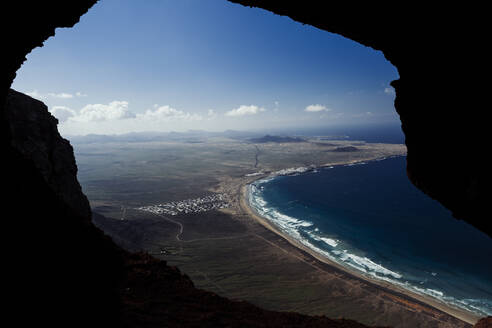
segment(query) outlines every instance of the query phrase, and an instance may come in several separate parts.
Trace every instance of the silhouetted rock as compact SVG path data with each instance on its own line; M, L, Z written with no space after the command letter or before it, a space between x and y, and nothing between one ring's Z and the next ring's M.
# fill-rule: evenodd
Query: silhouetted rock
M480 319L474 326L474 328L492 328L492 316L488 316L488 317Z
M348 146L344 147L338 147L332 150L334 152L355 152L359 150L359 149L353 146Z
M57 129L58 120L49 113L47 107L40 101L11 89L8 94L5 109L5 114L11 137L11 146L21 154L25 160L30 161L37 169L54 193L82 217L89 221L91 216L91 211L88 200L82 191L77 179L77 168L72 147L69 142L61 137Z
M322 316L309 316L291 312L280 312L264 310L247 302L241 301L231 301L214 293L196 289L190 279L174 267L167 266L165 261L161 261L142 253L128 255L126 262L127 277L122 287L123 308L122 315L123 326L128 327L249 327L320 327L343 328L362 328L366 326L350 320L339 319L335 320Z
M265 135L265 136L257 138L252 138L248 140L249 142L256 143L270 143L268 142L277 143L288 143L301 142L305 142L305 140L301 138L295 137L283 136L279 136Z

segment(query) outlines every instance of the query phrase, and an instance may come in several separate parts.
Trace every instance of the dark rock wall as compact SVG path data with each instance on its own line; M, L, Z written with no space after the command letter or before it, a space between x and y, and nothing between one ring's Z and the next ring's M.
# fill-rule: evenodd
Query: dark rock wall
M2 53L1 68L2 78L0 82L0 104L4 104L5 98L17 71L26 59L26 55L30 53L35 47L42 47L44 41L50 37L55 35L55 29L62 27L71 27L79 21L80 16L87 12L89 8L95 4L97 0L82 0L70 1L55 0L51 1L5 1L1 3L0 22L2 37Z
M59 137L56 131L56 122L49 116L44 105L26 96L12 92L8 98L9 88L26 55L35 47L41 46L45 39L54 34L56 27L73 26L95 1L49 1L2 1L0 13L2 44L0 95L0 160L2 244L2 281L3 319L13 325L22 327L43 324L54 326L94 326L95 321L107 327L116 326L119 317L120 299L117 287L123 275L122 251L115 247L112 241L90 223L86 198L82 194L75 175L76 171L74 158L68 143Z
M474 327L475 328L492 328L492 316L487 316L489 317L483 318L476 323Z
M43 104L24 95L13 92L14 99L9 98L9 111L16 111L15 117L20 117L18 122L9 121L15 138L2 148L1 174L2 200L2 272L2 291L4 320L20 327L27 327L44 322L52 326L93 326L94 322L110 327L118 322L120 298L118 288L123 275L123 251L117 248L114 243L91 223L87 213L88 207L87 200L80 191L73 169L74 157L65 140L53 134L54 123ZM36 136L38 140L28 138L29 130L20 130L24 121L29 128L30 114L36 112L40 120L31 137ZM51 176L61 171L60 177ZM59 164L69 166L58 169ZM67 199L66 192L71 194Z
M88 200L82 191L77 179L77 168L72 147L69 142L61 137L57 129L58 120L49 113L47 108L42 102L10 89L5 106L5 114L11 138L11 146L27 161L31 162L41 175L52 191L86 221L90 221L91 211Z

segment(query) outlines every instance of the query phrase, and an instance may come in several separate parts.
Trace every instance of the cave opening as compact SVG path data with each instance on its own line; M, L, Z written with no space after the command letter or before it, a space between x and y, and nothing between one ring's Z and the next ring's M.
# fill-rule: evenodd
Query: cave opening
M283 157L269 158L268 150L281 153L297 142L296 138L311 138L329 154L349 156L351 161L359 159L357 150L368 143L403 143L398 118L393 108L394 92L388 82L398 77L394 68L377 52L347 40L263 11L225 4L227 12L193 8L187 1L177 6L188 13L181 26L176 21L184 17L176 14L176 6L157 9L148 4L141 8L117 8L109 1L102 1L89 11L71 31L59 31L37 54L33 53L20 71L13 87L43 100L60 123L59 129L74 144L79 170L79 179L96 212L94 221L129 250L143 249L183 269L197 285L231 298L241 297L271 309L294 309L311 314L335 314L320 305L308 310L303 304L312 303L320 292L313 292L319 285L299 274L295 284L275 275L275 268L265 264L263 270L249 269L245 260L223 270L221 264L234 262L222 243L261 254L259 244L249 239L270 241L270 232L249 230L249 223L230 221L231 210L192 213L189 218L168 216L164 219L142 213L141 208L157 204L171 212L178 206L186 207L191 203L205 203L211 194L224 195L236 193L239 186L228 184L221 171L227 169L232 177L283 170L290 159ZM170 14L163 21L180 27L155 28L153 20L137 21L135 17L153 17L162 12ZM353 264L368 259L361 268L368 270L371 265L384 272L386 267L365 257L352 254ZM338 87L342 80L324 81L323 76L344 75L350 86ZM226 35L217 36L226 26L249 31L244 38L237 38L238 30L231 29ZM269 31L261 25L264 18L283 20ZM296 301L293 306L283 299L282 289L291 289ZM293 167L306 167L314 163L303 153ZM367 62L360 67L361 58L350 54L350 49L368 53ZM327 38L336 43L332 55L318 39ZM251 278L266 277L263 282L244 291ZM322 235L319 243L340 244L339 240ZM214 58L221 52L241 54L235 58ZM362 69L365 76L357 84L351 76ZM157 31L167 31L168 43L162 42ZM86 38L74 35L86 24ZM117 23L107 24L108 15L118 16ZM291 144L285 149L277 150L271 144ZM441 291L428 287L424 292L438 295ZM235 70L245 62L254 62L256 67L245 64L243 70ZM203 28L212 22L221 22L210 30ZM244 133L244 127L255 127L252 134ZM56 52L50 64L42 60ZM380 74L382 62L386 65L384 78ZM207 139L216 142L205 151ZM262 62L258 56L265 53L269 60ZM236 140L248 140L248 145L238 145ZM231 138L235 143L226 145L223 138ZM274 282L279 285L269 290L265 286ZM399 276L398 272L389 271L385 276ZM350 67L349 71L337 71L343 65ZM258 257L251 257L248 263L258 263ZM234 15L235 10L244 10L244 14ZM400 150L391 149L388 156L395 154ZM197 37L198 30L205 34L204 38ZM325 64L331 60L335 63L332 68ZM276 29L286 34L278 38ZM186 43L198 45L188 50ZM212 257L216 268L208 266ZM109 25L104 31L98 23ZM128 43L130 35L137 44ZM293 54L285 60L282 53ZM195 28L185 28L195 21ZM223 156L218 166L217 154ZM285 138L270 141L267 137ZM160 131L162 125L172 129ZM187 41L183 36L196 36ZM209 132L195 131L204 127ZM152 90L150 83L159 86Z

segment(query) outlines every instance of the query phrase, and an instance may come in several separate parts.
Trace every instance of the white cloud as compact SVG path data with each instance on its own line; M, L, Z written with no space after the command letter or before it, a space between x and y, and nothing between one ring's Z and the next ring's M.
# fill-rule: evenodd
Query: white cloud
M66 121L72 117L76 116L77 114L75 111L65 106L55 106L49 109L49 110L53 116L54 116L58 119L60 123L62 123Z
M279 101L274 101L275 106L274 111L274 112L278 112L279 108L278 109L279 105Z
M217 117L217 114L213 109L209 109L207 113L208 119L210 119L208 120L213 119Z
M50 92L45 94L41 93L37 90L33 90L32 92L26 92L26 94L34 98L42 100L49 98L66 99L70 99L76 97L86 97L87 95L79 91L74 94L76 95L74 95L70 93L62 92L58 93Z
M227 116L237 116L252 115L256 114L260 112L264 112L265 110L266 109L253 105L245 106L247 105L241 105L240 107L229 111L224 114Z
M135 124L145 126L152 123L167 121L198 121L203 119L202 115L181 111L168 106L162 106L158 107L154 106L154 109L150 109L141 114L136 114L129 110L127 101L113 101L108 104L89 104L83 107L80 111L76 111L64 106L54 106L49 111L58 119L60 123L74 124L89 123L95 123L119 121L125 121L129 124ZM208 119L213 119L216 115L214 110L208 110Z
M45 98L45 96L40 93L36 90L31 91L33 92L26 92L27 95L33 98L40 100Z
M204 118L198 114L194 114L175 109L167 105L158 107L154 110L148 110L143 114L138 114L137 118L145 120L158 121L185 120L187 121L196 120L201 120Z
M373 117L376 115L372 112L369 111L365 112L355 113L350 116L352 118L366 118Z
M387 87L384 89L384 93L392 95L396 94L395 93L395 92L394 88L390 87Z
M216 128L218 115L216 111L212 109L201 113L194 113L176 109L169 106L155 106L150 105L147 110L137 113L128 109L130 108L128 101L113 101L106 104L89 104L78 110L74 110L64 106L55 106L50 108L50 112L59 120L59 130L62 135L85 135L90 133L103 134L116 134L132 132L153 131L182 131L199 128L203 129L207 127Z
M128 101L113 101L106 105L104 104L90 104L83 107L78 114L70 119L71 120L81 122L96 122L117 120L130 118L134 118L137 116L135 114L128 110Z
M60 93L48 93L47 96L55 98L66 99L74 98L73 97L73 95L68 93L63 93L64 92Z
M309 112L318 112L325 111L329 111L332 109L329 109L322 105L318 104L313 104L308 106L307 106L304 111Z

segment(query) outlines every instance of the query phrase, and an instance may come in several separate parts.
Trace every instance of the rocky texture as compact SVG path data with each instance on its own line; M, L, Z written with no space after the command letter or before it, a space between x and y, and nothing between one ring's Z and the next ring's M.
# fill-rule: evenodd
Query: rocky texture
M2 238L4 254L2 276L3 280L4 319L18 326L47 323L51 326L117 326L121 324L128 326L178 326L186 320L186 324L211 326L228 325L238 316L246 326L261 325L272 318L271 327L295 324L325 324L329 327L357 327L357 323L268 312L249 305L228 301L192 288L191 283L163 263L138 255L129 255L120 249L88 221L86 215L75 210L85 200L71 201L62 195L69 185L57 186L58 178L51 176L64 171L73 173L73 168L60 168L50 156L57 152L50 149L42 163L36 163L26 155L45 156L22 147L29 145L63 145L64 141L28 142L12 125L17 113L8 112L5 106L10 86L26 55L55 33L55 27L72 27L97 0L59 1L48 2L22 1L3 1L0 20L4 49L1 64L0 105L0 135L3 226L3 232L12 238ZM408 149L408 174L413 183L452 210L456 217L464 219L491 235L492 229L485 203L485 188L489 180L485 160L476 157L485 149L485 122L482 111L486 104L486 87L478 82L489 73L488 52L483 49L487 39L487 10L474 7L470 10L461 4L441 6L410 4L400 10L384 3L369 2L362 6L348 2L331 2L329 7L321 7L320 2L301 2L242 0L235 2L264 8L331 32L337 33L379 50L398 68L400 79L392 83L397 93L395 105L400 115ZM9 104L13 110L23 110L12 104L34 103L30 100L16 102L15 93ZM165 315L160 305L173 306ZM38 137L44 137L43 130L38 130ZM474 18L463 25L463 19Z
M55 29L62 27L71 27L79 21L80 16L87 12L89 8L95 4L98 0L87 0L71 1L69 5L66 1L58 0L48 2L32 1L4 1L1 6L0 22L2 37L2 42L5 48L2 52L0 91L0 104L4 105L4 100L13 81L17 71L25 60L27 54L36 47L42 47L44 41L50 37L55 35Z
M196 289L190 279L186 276L181 274L177 268L167 266L165 262L144 254L132 254L127 257L126 266L127 275L122 288L123 310L123 322L125 327L287 327L311 327L360 328L367 327L350 320L339 319L335 320L320 316L308 316L295 313L287 313L263 310L249 303L240 301L232 301L212 293Z
M91 212L88 200L82 191L77 179L77 168L72 147L69 142L61 137L57 129L58 120L49 113L47 108L42 102L10 89L5 106L5 114L11 137L11 145L26 161L30 161L40 174L54 193L76 212L80 216L89 221L91 216Z
M474 327L475 328L492 328L492 316L487 316L489 317L483 318L476 323Z
M93 326L95 322L108 326L118 322L120 308L119 283L123 275L123 252L107 237L90 222L88 215L89 207L86 199L81 192L76 179L73 153L67 141L60 138L56 130L56 122L47 112L43 104L27 96L12 91L7 105L2 108L3 128L1 132L4 138L0 140L2 155L1 167L2 207L2 264L2 291L4 320L11 322L17 326L33 326L43 323L52 326Z

